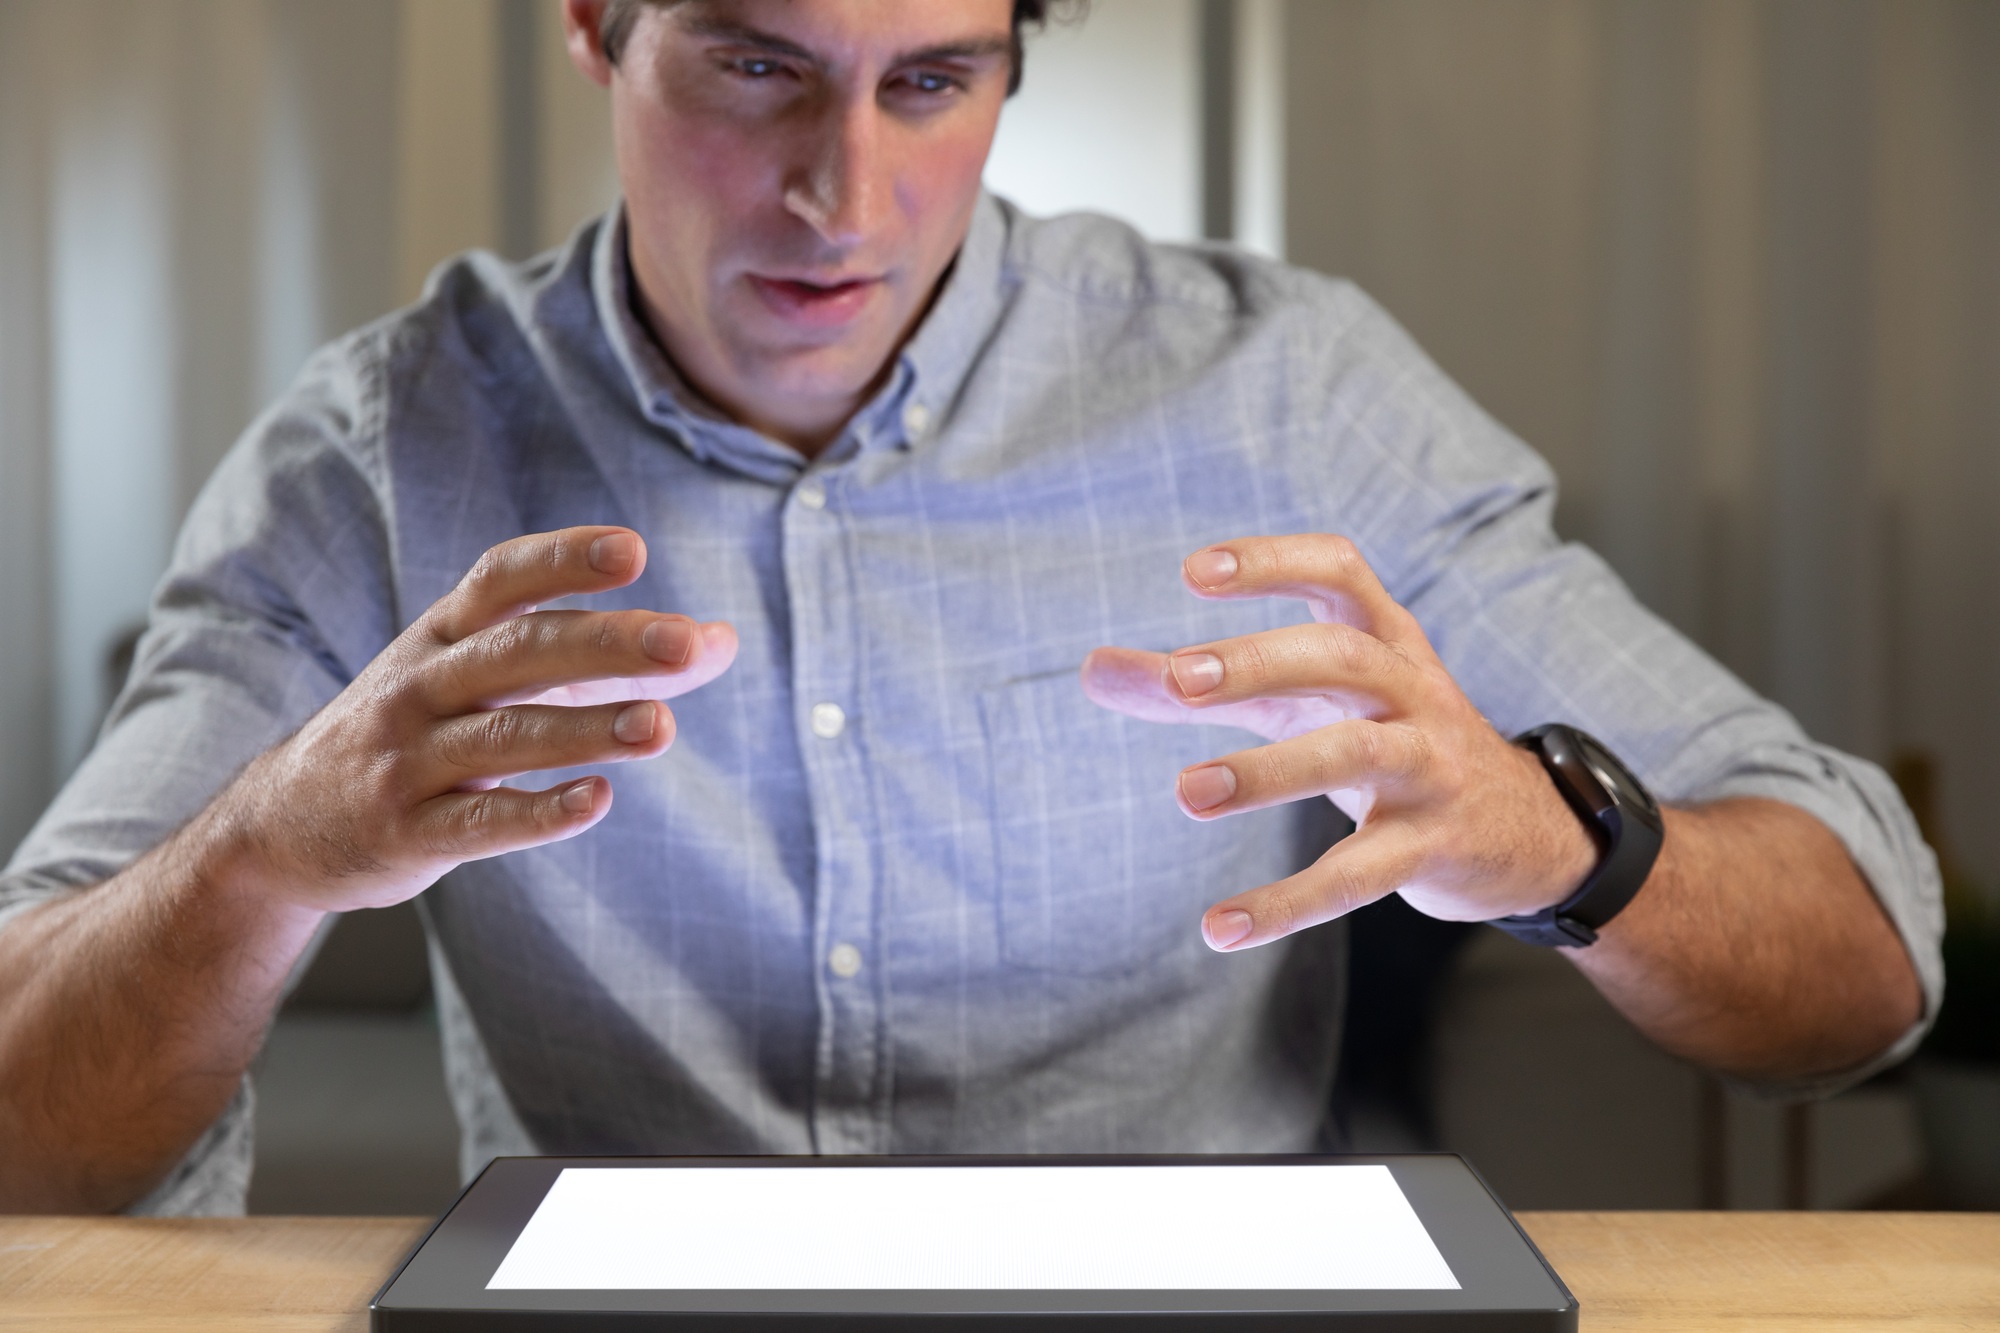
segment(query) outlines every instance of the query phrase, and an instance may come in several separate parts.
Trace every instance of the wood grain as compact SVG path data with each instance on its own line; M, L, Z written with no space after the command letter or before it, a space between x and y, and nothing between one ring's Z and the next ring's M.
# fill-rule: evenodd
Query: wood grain
M1628 1329L1745 1333L1776 1329L1896 1330L1901 1333L2000 1326L2000 1216L1936 1214L1526 1213L1520 1219L1582 1303L1584 1329L1599 1333ZM0 1218L0 1329L117 1330L133 1333L246 1333L250 1330L362 1332L367 1300L428 1224L423 1219L275 1218L208 1220Z
M1856 1213L1522 1213L1519 1219L1581 1303L1584 1328L1599 1333L1627 1329L1686 1331L1808 1329L1919 1331L2000 1327L2000 1215Z
M430 1223L423 1219L319 1218L190 1219L14 1218L0 1218L0 1328L130 1330L134 1333L165 1333L334 1330L359 1333L367 1328L366 1305L380 1284Z

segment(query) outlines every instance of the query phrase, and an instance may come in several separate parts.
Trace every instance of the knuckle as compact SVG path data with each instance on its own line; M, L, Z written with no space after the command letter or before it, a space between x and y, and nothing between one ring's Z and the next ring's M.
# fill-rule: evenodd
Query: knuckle
M1365 902L1369 896L1369 886L1365 877L1356 867L1343 861L1338 861L1329 867L1323 884L1324 898L1330 910L1328 915L1342 914Z
M1361 631L1341 622L1326 622L1304 627L1319 640L1321 652L1332 668L1348 679L1372 675L1376 660L1371 647L1372 639Z
M477 591L483 590L502 580L507 572L508 560L508 543L487 548L477 559L460 582L459 588Z
M1419 727L1405 726L1398 729L1401 742L1400 776L1411 781L1422 781L1431 775L1436 766L1436 749L1434 741L1428 732Z
M525 724L518 712L512 709L497 709L459 719L438 731L434 744L434 752L439 761L456 770L474 772L489 766L492 760L518 748L524 739Z
M507 619L489 628L480 636L479 655L489 663L496 663L507 660L532 650L538 637L539 619L531 615L522 615Z
M1305 921L1304 908L1299 892L1292 887L1279 887L1272 890L1256 915L1274 935L1288 935L1298 930Z
M1356 724L1351 734L1352 758L1369 774L1392 783L1410 783L1423 780L1433 769L1435 757L1434 742L1422 729L1406 724L1363 721Z
M1391 765L1386 730L1378 724L1359 721L1351 725L1348 740L1354 763L1362 772L1372 775L1382 775Z
M624 617L604 616L592 621L587 635L589 646L598 653L606 655L624 653L628 647L628 626Z
M433 741L433 753L437 760L448 768L461 771L472 768L478 743L474 738L477 726L452 725L441 728L435 735Z
M447 594L434 603L387 649L377 658L378 662L395 654L399 656L411 651L435 650L449 644L453 639L450 627L463 595L460 591Z
M1234 678L1233 683L1238 691L1254 688L1273 677L1274 661L1269 644L1251 636L1235 646L1225 679Z
M1351 749L1336 730L1324 729L1311 735L1310 760L1314 790L1322 793L1349 785L1353 777L1349 770L1354 762Z
M415 692L418 686L418 664L409 660L406 655L398 654L392 657L385 652L354 684L358 696L372 711L385 711L395 705L396 701Z
M490 792L472 793L448 805L430 823L426 840L431 854L456 860L467 859L477 852L481 836L493 825L495 814L495 800Z
M1357 572L1365 571L1367 567L1359 549L1351 539L1343 535L1329 533L1324 540L1324 552L1329 568L1337 575L1345 579L1353 577Z
M520 747L529 737L525 718L517 709L503 708L480 714L470 732L475 739L475 751L486 756L504 755Z
M579 552L575 534L568 530L559 530L546 536L539 544L543 563L551 573L560 573L576 563Z
M442 711L449 700L465 697L473 691L479 675L480 644L454 648L439 656L430 666L416 692L427 708L434 712Z
M512 617L481 631L460 659L461 683L468 684L490 673L502 672L511 664L540 650L546 641L548 628L540 614L526 614Z

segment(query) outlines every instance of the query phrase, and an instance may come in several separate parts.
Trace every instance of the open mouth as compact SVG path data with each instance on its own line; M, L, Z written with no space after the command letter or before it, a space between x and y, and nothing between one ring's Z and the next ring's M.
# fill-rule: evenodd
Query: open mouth
M788 320L819 326L841 324L857 316L883 281L878 278L864 278L822 283L800 279L768 277L752 274L749 282L768 308Z

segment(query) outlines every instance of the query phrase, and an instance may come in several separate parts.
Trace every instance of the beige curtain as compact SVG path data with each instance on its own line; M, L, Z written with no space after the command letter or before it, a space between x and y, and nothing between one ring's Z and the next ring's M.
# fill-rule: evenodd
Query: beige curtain
M1388 306L1489 409L1553 460L1564 482L1560 526L1604 552L1643 598L1792 710L1816 736L1881 760L1915 750L1937 766L1943 838L1979 883L2000 887L2000 669L2000 23L1992 0L1296 0L1287 8L1286 247L1293 260L1352 277Z
M10 851L86 746L105 699L107 657L143 611L185 507L224 450L318 344L414 297L434 263L472 245L524 254L553 242L616 193L602 95L567 66L554 4L535 0L0 0L0 776L0 857Z

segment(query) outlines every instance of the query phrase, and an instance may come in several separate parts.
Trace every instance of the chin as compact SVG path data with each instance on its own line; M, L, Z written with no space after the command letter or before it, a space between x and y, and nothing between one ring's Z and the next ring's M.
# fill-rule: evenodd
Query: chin
M804 403L844 404L851 403L858 407L879 376L880 358L864 369L846 364L831 365L789 366L761 378L772 398Z
M773 396L800 401L827 402L852 402L866 394L898 352L894 341L876 336L852 336L821 346L778 350L766 348L749 359L762 365L753 378L762 386L762 391Z

